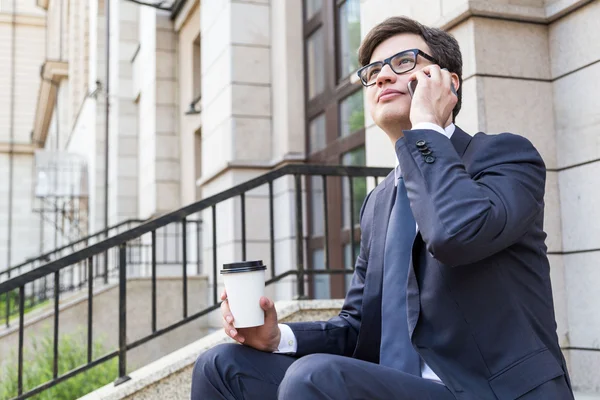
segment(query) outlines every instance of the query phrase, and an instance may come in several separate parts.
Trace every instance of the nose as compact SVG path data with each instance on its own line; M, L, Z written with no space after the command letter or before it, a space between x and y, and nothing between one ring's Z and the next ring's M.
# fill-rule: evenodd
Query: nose
M397 77L396 73L392 70L389 64L385 64L377 76L377 81L376 79L377 86L380 86L384 84L382 83L392 83L396 82L397 78Z

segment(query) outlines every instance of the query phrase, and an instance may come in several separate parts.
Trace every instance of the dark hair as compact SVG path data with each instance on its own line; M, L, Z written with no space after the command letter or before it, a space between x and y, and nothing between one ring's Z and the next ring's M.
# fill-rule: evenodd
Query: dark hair
M449 71L457 74L459 78L460 86L457 92L458 96L458 101L453 111L453 116L455 119L461 109L462 97L462 57L459 45L456 39L448 33L440 29L425 26L414 20L403 16L391 17L382 22L370 30L362 42L358 52L359 61L362 66L369 64L372 54L376 47L389 38L401 34L415 34L421 36L430 48L433 57L439 62L442 68L447 68Z

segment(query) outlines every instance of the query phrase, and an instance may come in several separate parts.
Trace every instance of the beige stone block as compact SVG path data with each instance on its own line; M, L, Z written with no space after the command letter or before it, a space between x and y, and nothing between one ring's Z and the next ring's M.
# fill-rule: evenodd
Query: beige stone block
M560 346L568 346L568 333L569 329L568 322L567 297L564 266L563 257L560 255L549 255L548 257L550 265L550 274L556 322L557 322L557 333Z
M463 79L466 79L476 72L476 62L478 61L476 58L475 40L474 36L475 28L474 20L476 19L471 18L453 28L449 33L454 36L459 43L462 55L463 63Z
M269 241L270 236L269 229L270 225L269 218L269 204L268 197L262 197L246 196L245 202L246 208L245 214L246 220L246 237L248 241L256 242L257 241ZM240 211L236 212L239 215L236 221L236 239L241 240L241 199L236 199L236 209ZM268 256L267 258L263 258L264 261L268 260Z
M547 28L543 25L504 21L484 18L474 18L474 29L475 51L477 73L543 79L550 79L550 74L548 47L548 35Z
M125 157L121 156L123 157L119 157L118 164L118 172L119 180L121 177L128 178L137 178L137 157Z
M126 197L136 198L136 209L137 207L137 196L138 192L137 181L137 175L135 175L131 178L121 177L120 176L117 182L118 189L117 189L119 196Z
M137 23L125 22L121 22L119 25L119 37L121 41L134 42L139 42L139 26Z
M121 25L130 24L134 24L138 21L139 11L139 6L131 2L118 2L119 14L119 18Z
M365 1L361 1L361 36L364 38L367 33L375 26L390 16L399 15L411 16L411 1L383 0L367 0ZM381 11L385 9L385 13Z
M170 135L156 134L156 141L157 157L163 159L179 160L179 144L178 137L174 135Z
M125 114L118 117L118 128L120 133L126 135L131 136L135 136L138 131L138 123L136 115L129 115Z
M600 252L583 253L564 255L569 326L569 337L571 346L584 347L597 347L600 342L600 313L596 312L600 302L600 293L597 289L600 284L600 263L599 258Z
M137 116L139 111L138 108L138 104L128 98L120 98L119 101L118 105L119 109L119 115Z
M174 27L174 24L172 18L171 20L171 15L170 11L156 10L156 27L157 29L173 31Z
M211 27L204 30L204 20L207 13L204 4L201 8L201 14L203 22L201 24L202 33L201 34L201 53L203 77L205 72L225 49L230 46L232 40L231 23L232 25L231 16L229 10L229 4L223 12L210 16ZM218 2L230 4L227 2L223 2Z
M596 2L591 2L590 4L558 20L550 25L549 32L549 42L552 77L556 77L569 72L600 59L600 32L598 28L598 22L600 19L600 3Z
M555 168L557 163L556 158L556 147L551 83L497 78L483 78L481 82L485 106L486 133L510 132L521 135L529 139L540 153L548 168Z
M144 219L152 216L156 213L157 209L156 188L156 184L152 183L142 185L142 182L140 180L140 186L138 198L138 209L140 214L140 218Z
M455 14L458 10L462 10L467 8L468 6L468 1L466 0L442 0L441 5L441 11L442 15L446 15Z
M156 51L156 79L175 79L177 75L176 69L176 53L159 50Z
M478 90L481 86L477 83L481 81L481 78L472 76L465 81L463 81L462 92L462 102L461 109L456 119L456 125L471 135L483 130L481 126L485 124L485 114L483 104L484 104Z
M179 162L176 160L158 160L156 164L156 179L162 183L164 181L175 182L179 182L180 178L180 171Z
M157 30L156 35L156 50L160 50L168 52L175 52L177 45L177 36L174 31L164 30Z
M593 351L569 350L569 370L572 386L577 393L576 400L594 400L600 392L600 380L597 371L600 371L600 352ZM589 394L584 396L584 393Z
M237 44L259 45L266 46L270 46L270 30L269 7L261 4L231 3L231 42Z
M202 137L202 170L203 176L211 176L219 170L225 167L227 163L231 161L232 157L231 119L227 119L224 123L220 124L219 127L210 135Z
M208 105L219 95L230 86L233 79L233 74L232 55L233 47L226 47L221 53L211 66L204 70L204 65L202 65L202 100L203 104Z
M204 98L201 99L202 111L201 117L202 121L202 133L203 137L211 135L212 133L218 126L231 117L232 113L232 86L229 85L221 91L216 98L209 103L206 103Z
M129 41L121 41L118 43L119 55L119 61L127 62L131 62L132 59L138 48L138 43L135 41L127 42Z
M441 17L442 13L442 2L438 0L421 0L417 1L411 1L411 17L415 19L421 23L428 26L433 26L437 20Z
M374 167L394 167L396 163L396 157L394 147L383 130L376 126L371 126L366 129L365 139L366 155L366 165Z
M554 82L554 107L556 111L555 119L556 123L558 154L558 166L562 168L600 158L600 120L598 116L598 108L597 93L600 93L600 64L596 64Z
M232 133L235 152L234 159L239 162L248 161L267 161L271 160L272 149L271 142L271 122L269 118L253 118L233 117L233 129Z
M168 80L156 80L156 94L157 92L156 101L156 105L172 105L177 104L177 100L176 96L177 90L177 86L176 81Z
M271 108L270 87L266 86L254 86L238 84L232 84L232 114L245 116L270 117L271 113Z
M232 56L231 61L232 78L233 82L238 83L270 84L271 79L271 61L269 48L251 47L237 45L233 45L231 52Z
M177 131L177 107L173 106L165 105L158 105L155 112L156 120L156 133L169 133Z
M167 212L175 210L180 207L180 191L178 183L170 182L156 182L156 203L158 212Z
M200 16L201 20L200 23L201 31L203 35L208 31L214 27L212 26L218 25L218 17L223 15L229 14L230 10L230 1L214 0L205 0L202 4L200 8Z
M600 248L600 208L597 201L600 197L600 187L597 182L600 175L600 162L590 164L559 172L560 201L562 214L563 246L563 251L573 251Z
M544 199L545 203L545 210L544 229L547 234L546 245L549 252L560 252L562 249L562 233L561 216L560 197L557 172L547 172L546 181L545 195Z

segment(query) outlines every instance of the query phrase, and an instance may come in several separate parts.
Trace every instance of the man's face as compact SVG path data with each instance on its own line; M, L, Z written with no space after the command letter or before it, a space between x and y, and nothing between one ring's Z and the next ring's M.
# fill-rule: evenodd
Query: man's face
M408 89L409 78L412 73L432 63L419 55L415 68L410 72L398 75L392 71L389 65L385 65L378 74L376 84L366 88L367 101L372 118L377 125L383 127L396 125L405 129L410 129L410 113L411 99ZM381 61L404 50L417 49L431 55L429 47L420 35L410 34L399 34L384 41L376 47L369 62Z

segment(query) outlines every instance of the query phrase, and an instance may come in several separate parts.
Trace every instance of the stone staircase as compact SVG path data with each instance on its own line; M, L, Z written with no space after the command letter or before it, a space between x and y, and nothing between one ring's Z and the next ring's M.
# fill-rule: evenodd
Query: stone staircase
M219 329L197 341L129 374L130 380L116 387L110 384L83 397L79 400L188 400L190 395L192 371L195 362L199 354L221 343L234 342ZM318 320L325 320L337 314L343 304L343 300L303 300L301 301L283 301L275 303L279 318L281 322L288 322ZM575 400L600 400L600 393L594 394L576 393Z

